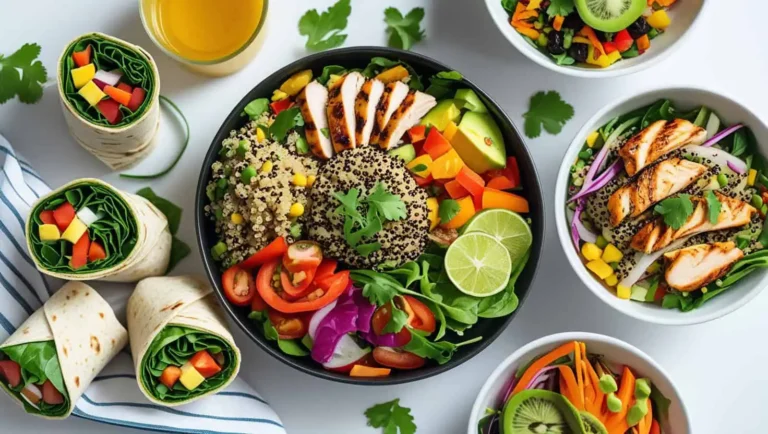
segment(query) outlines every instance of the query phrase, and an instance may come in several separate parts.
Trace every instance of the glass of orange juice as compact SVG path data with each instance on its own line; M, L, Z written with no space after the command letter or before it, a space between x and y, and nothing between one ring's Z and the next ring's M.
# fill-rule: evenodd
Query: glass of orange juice
M151 39L167 54L193 70L210 76L221 76L233 73L243 68L255 57L261 46L266 32L264 28L268 5L268 0L139 0L142 22Z

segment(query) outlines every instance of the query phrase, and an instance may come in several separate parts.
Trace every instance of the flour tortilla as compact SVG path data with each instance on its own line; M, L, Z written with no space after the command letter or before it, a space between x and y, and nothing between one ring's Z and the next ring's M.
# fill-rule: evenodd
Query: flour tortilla
M0 347L4 348L21 344L54 340L70 406L65 415L56 417L37 415L48 419L64 419L69 416L80 397L94 379L115 355L119 353L127 344L128 334L125 328L118 322L110 305L91 287L81 282L68 282L46 302L44 306L31 315ZM11 395L17 403L23 407L23 403Z
M30 209L34 210L43 201L54 195L80 184L99 185L115 193L127 203L132 214L136 221L138 240L130 255L121 262L110 268L91 273L83 274L53 272L46 269L37 258L35 254L30 254L37 268L42 272L54 277L66 280L99 280L119 282L135 282L146 277L163 275L166 271L170 260L172 238L165 215L155 207L152 203L140 196L124 192L99 179L89 178L82 178L69 183L40 198ZM27 220L26 233L30 233L34 219L30 215ZM33 252L31 238L27 236L28 251Z
M223 313L216 301L209 284L201 278L194 276L178 276L176 277L158 277L148 278L139 282L127 305L127 321L137 382L142 393L152 402L166 406L175 406L185 404L215 393L224 388L235 379L240 367L241 355L229 330ZM157 399L145 388L141 380L142 363L146 353L155 337L161 332L166 325L176 325L200 330L219 337L230 345L235 355L235 368L231 377L218 388L185 401L169 403Z

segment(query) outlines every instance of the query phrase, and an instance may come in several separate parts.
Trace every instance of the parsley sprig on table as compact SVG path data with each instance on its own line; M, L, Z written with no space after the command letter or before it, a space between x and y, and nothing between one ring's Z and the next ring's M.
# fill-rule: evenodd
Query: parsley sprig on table
M365 415L368 420L367 424L372 427L377 428L383 428L384 434L414 434L416 431L416 427L409 409L410 408L399 406L399 398L391 401L375 405L369 408L365 411Z
M391 7L384 11L385 18L384 20L387 25L387 34L389 35L388 44L390 47L408 50L416 43L421 41L425 35L425 31L420 28L420 24L425 15L424 9L420 7L414 8L404 16L398 9Z
M36 103L42 96L43 91L42 84L47 80L47 73L45 68L39 60L35 60L39 56L41 49L39 44L25 44L10 56L5 57L0 54L0 104L4 103L17 96L22 103Z
M308 37L306 44L306 48L316 51L321 51L341 46L345 42L347 35L340 32L347 28L348 18L351 12L351 5L350 0L340 0L320 15L316 9L308 10L302 17L299 22L299 30L300 34Z
M572 106L566 102L562 100L560 94L555 91L544 92L540 91L531 97L528 112L523 115L525 119L524 129L527 137L532 138L536 138L540 136L542 127L549 133L555 135L561 133L563 126L574 116L574 110Z

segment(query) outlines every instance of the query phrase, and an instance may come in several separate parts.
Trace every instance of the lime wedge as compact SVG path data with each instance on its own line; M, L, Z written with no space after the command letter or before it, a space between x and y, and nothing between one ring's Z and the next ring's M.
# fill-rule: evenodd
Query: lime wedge
M504 245L494 237L480 232L474 232L459 236L450 246L447 250L444 263L446 272L452 283L461 291L468 295L479 297L487 297L502 291L508 283L512 269L512 263L509 253Z
M484 233L493 237L499 241L506 247L509 252L512 263L516 264L525 254L530 249L533 239L530 227L523 217L516 213L505 209L489 209L478 214L466 225L463 231L464 234L477 232Z

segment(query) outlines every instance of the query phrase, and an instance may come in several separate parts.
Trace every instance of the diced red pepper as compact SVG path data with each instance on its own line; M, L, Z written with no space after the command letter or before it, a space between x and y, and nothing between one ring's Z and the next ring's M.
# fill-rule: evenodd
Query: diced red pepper
M452 147L449 141L435 128L431 128L428 134L422 150L429 154L432 159L436 160L443 155L450 151Z
M417 184L421 187L425 187L432 183L434 180L433 176L431 174L426 178L424 178L414 174L414 178Z
M74 52L72 55L73 60L77 67L81 67L87 65L91 62L91 56L92 48L90 44L83 50L78 52Z
M208 378L216 374L221 371L221 367L216 362L207 350L201 350L194 355L190 360L191 365L205 378Z
M109 98L101 100L97 104L97 110L107 119L110 124L114 125L118 123L122 120L122 114L119 109L120 104L114 99Z
M133 96L132 93L129 93L115 87L107 85L103 90L108 96L124 106L128 106L131 101Z
M117 88L126 92L132 95L133 89L129 84L121 82L116 86Z
M40 220L45 224L56 224L52 210L43 210L39 215Z
M444 185L445 188L449 195L453 199L457 199L470 195L469 191L462 186L457 180L452 180Z
M503 175L492 178L487 184L487 188L492 188L498 190L506 190L515 188L514 183L510 179Z
M466 166L463 166L456 177L456 179L473 197L482 196L486 182L476 173Z
M133 112L137 111L138 109L144 101L146 94L145 90L139 87L133 89L129 103L126 107Z
M175 384L181 376L181 370L178 366L169 365L163 370L159 379L160 382L170 389L174 389L173 388Z
M425 139L426 133L426 126L422 125L416 125L409 130L408 133L411 144L420 142Z
M43 401L44 402L49 405L58 405L64 403L64 398L62 394L58 391L49 379L43 383L42 389Z
M282 100L271 103L270 106L274 114L276 115L285 110L289 108L293 105L293 102L289 99L287 98Z
M628 31L628 30L624 29L614 35L613 42L618 50L623 53L631 48L634 42L634 41Z
M604 50L606 54L609 54L617 50L617 46L612 42L604 42L603 45Z
M95 240L91 242L88 253L88 261L93 262L99 260L106 259L107 255L103 247L99 242Z
M514 188L519 187L521 183L520 173L518 163L515 156L513 156L508 158L507 163L505 170L505 173L515 186Z
M88 261L88 255L90 244L90 240L88 235L88 231L86 231L74 246L73 249L70 264L73 269L78 269L86 265Z
M75 218L76 212L73 206L68 202L63 202L57 209L53 211L53 216L56 224L61 232L65 231L73 220Z

